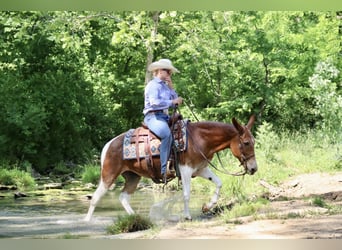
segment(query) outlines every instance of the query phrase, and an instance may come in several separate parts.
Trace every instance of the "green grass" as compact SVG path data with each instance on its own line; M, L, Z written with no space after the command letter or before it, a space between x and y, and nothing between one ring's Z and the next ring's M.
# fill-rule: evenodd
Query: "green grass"
M110 234L116 234L133 232L145 230L152 228L153 226L152 222L149 219L137 214L135 214L131 215L119 216L117 221L115 222L111 225L107 227L107 233Z
M312 204L316 206L324 208L327 207L327 203L322 198L317 196L318 197L314 197L312 200Z
M16 169L0 169L0 184L2 185L15 186L20 189L30 189L34 188L36 184L34 178L28 173L24 171Z
M99 182L101 173L101 169L99 165L95 164L87 164L82 167L81 175L81 179L83 183L91 183L95 185L97 185ZM121 184L124 182L124 178L121 176L120 176L116 179L115 184Z
M100 170L100 166L96 165L94 165L88 164L83 167L83 170L81 174L81 178L83 183L91 183L95 185L96 185L99 183L101 168Z
M266 205L268 204L268 201L267 201L263 199L258 199L254 201L252 201L242 200L233 206L232 209L224 211L224 213L222 213L221 218L226 222L230 222L236 218L241 217L247 216L256 215L258 211ZM239 221L235 221L236 224Z

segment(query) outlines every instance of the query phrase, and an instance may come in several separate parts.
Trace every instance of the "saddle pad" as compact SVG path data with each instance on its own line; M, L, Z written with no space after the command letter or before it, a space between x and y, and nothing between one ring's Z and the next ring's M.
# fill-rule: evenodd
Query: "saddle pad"
M130 129L125 135L123 145L123 159L137 159L136 144L135 142L131 143L131 138L134 133L135 129ZM150 148L152 155L152 156L156 156L160 154L159 148L160 146L160 140L156 139L152 140L150 140ZM140 142L138 146L139 154L138 154L140 158L144 158L149 156L148 155L145 151L145 147L144 142Z
M135 129L130 129L130 130L126 132L123 143L123 159L127 159L128 160L133 159L137 159L137 154L136 150L138 147L139 153L138 152L139 158L147 158L149 157L149 153L145 151L145 144L142 140L139 144L137 148L136 144L131 138L134 133ZM185 151L187 146L187 144L186 123L182 120L180 124L182 137L179 141L177 138L174 142L177 149L177 151ZM150 151L153 157L154 156L159 156L160 154L160 140L158 139L154 139L148 138L150 146Z

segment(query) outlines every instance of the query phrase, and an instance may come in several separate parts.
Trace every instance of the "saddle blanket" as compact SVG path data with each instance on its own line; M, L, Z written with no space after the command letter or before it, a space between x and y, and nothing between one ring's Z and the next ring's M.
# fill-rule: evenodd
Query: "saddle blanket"
M150 152L147 152L145 143L143 140L139 140L138 146L132 138L132 135L134 135L135 129L131 129L126 132L123 143L123 159L137 159L137 155L140 158L147 158L150 156L160 156L160 140L157 138L153 138L150 137L145 139L149 141L149 146ZM178 139L174 134L174 144L178 152L186 150L187 144L187 140L186 123L182 119L178 124L181 130L179 134L182 135ZM138 154L137 154L136 150L139 150Z

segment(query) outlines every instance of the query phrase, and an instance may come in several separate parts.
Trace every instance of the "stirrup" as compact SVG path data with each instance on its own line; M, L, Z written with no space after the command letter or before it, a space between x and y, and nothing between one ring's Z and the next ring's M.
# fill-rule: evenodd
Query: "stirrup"
M168 160L167 163L166 173L169 173L174 175L176 172L174 168L175 167L171 168L171 167L173 164L172 165L172 160Z

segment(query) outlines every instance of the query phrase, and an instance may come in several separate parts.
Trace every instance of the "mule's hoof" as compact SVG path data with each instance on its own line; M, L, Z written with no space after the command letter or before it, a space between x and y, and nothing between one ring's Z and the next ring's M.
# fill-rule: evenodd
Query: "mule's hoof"
M187 221L192 221L192 217L190 216L185 216L184 220L185 219Z
M87 216L82 220L85 222L90 222L91 218Z

